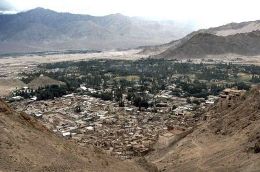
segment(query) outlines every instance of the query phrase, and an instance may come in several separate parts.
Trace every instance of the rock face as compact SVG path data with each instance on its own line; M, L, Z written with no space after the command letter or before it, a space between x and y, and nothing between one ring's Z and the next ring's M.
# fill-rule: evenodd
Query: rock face
M232 98L222 99L205 113L206 120L196 127L193 132L177 143L168 148L167 152L161 153L160 152L147 158L158 166L159 170L166 171L260 171L260 156L259 152L260 134L260 88L255 88L250 91L240 96L230 96Z
M21 52L31 52L36 51L59 50L86 49L102 50L105 49L130 48L147 45L161 44L174 39L178 39L184 36L188 33L192 31L192 27L188 25L172 22L165 22L149 21L138 18L129 17L119 14L114 14L101 17L97 17L88 15L79 15L67 13L59 13L46 9L38 8L29 11L11 15L0 15L0 53Z
M72 142L66 141L54 135L32 117L27 115L28 114L14 112L7 104L0 100L0 153L0 171L25 171L79 171L110 171L108 172L121 171L125 172L144 171L139 166L131 162L123 162L115 159L91 147L81 147Z

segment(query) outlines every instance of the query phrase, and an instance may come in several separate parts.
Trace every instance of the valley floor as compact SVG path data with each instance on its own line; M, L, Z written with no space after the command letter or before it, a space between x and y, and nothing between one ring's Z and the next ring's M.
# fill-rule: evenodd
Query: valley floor
M206 113L200 116L196 127L191 128L195 125L187 125L185 129L168 126L165 119L169 118L170 106L168 111L157 112L158 118L151 112L143 113L129 103L129 107L120 108L111 102L105 102L84 95L58 98L54 101L38 101L33 103L25 101L12 105L19 110L29 114L13 112L4 102L0 102L0 152L0 171L13 171L17 170L24 171L76 171L119 171L144 171L144 169L132 161L121 161L107 155L95 148L85 148L90 145L85 143L91 137L93 145L107 147L106 151L110 151L111 145L117 148L114 153L120 155L122 150L120 146L129 147L129 143L136 145L140 153L147 149L142 145L154 146L154 151L145 156L146 160L140 160L142 166L147 165L147 171L156 171L156 167L161 171L260 171L260 158L259 154L260 144L260 110L260 88L255 88L251 91L242 95L229 97L222 99L216 104L211 104L210 108L205 107ZM43 57L39 56L8 57L0 59L0 88L2 96L19 87L23 87L22 83L12 80L19 77L21 72L31 73L38 70L38 65L44 63L98 59L129 60L136 60L149 57L145 55L140 55L137 50L112 52L89 54L57 55ZM78 123L79 127L83 123L79 119L79 115L74 115L79 102L83 102L81 106L86 109L86 113L81 116L86 121L90 120L89 124L94 120L98 135L93 134L93 125L82 126L85 130L81 133L90 133L83 144L77 144L65 141L51 134L47 129L57 131L67 127L71 128L68 123ZM245 58L235 56L231 58L221 59L220 57L213 59L197 59L192 62L212 64L216 63L259 64L259 57ZM172 123L177 122L183 125L196 119L195 115L185 119L174 113ZM40 112L45 112L44 120L50 122L44 126L29 115L36 115ZM111 111L111 117L106 118L106 113L102 114L101 107L105 111ZM134 134L130 127L140 131L144 128L143 132ZM121 134L123 139L111 138L111 134L116 137ZM108 139L101 143L100 138ZM179 62L188 62L187 58ZM100 121L95 119L102 119L102 126ZM84 118L93 116L93 119ZM75 117L76 120L67 120ZM122 127L126 128L119 133ZM10 77L12 81L6 82ZM111 123L111 127L105 123ZM158 144L154 143L158 138ZM130 140L132 136L136 140ZM62 121L64 117L69 118ZM119 122L115 123L114 118ZM105 132L99 128L103 128ZM66 130L62 134L66 134ZM152 144L148 141L152 140Z

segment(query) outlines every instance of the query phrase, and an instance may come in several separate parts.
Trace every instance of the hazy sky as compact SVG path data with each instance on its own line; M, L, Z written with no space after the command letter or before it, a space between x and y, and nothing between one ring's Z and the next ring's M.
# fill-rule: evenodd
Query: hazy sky
M38 7L43 7L62 12L66 12L95 15L105 15L115 13L121 13L130 16L138 16L153 19L174 20L186 22L188 21L194 22L200 28L222 25L231 22L238 22L252 20L260 20L260 0L0 0L0 11L22 11Z

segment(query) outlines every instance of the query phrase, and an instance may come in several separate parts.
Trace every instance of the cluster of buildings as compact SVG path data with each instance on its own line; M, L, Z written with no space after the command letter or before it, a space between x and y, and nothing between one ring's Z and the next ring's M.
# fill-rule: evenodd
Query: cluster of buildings
M47 100L37 101L30 99L26 99L12 102L13 107L17 110L25 112L39 119L39 121L49 129L58 135L67 139L72 139L82 146L91 145L100 148L106 152L121 159L131 159L132 157L144 155L152 150L168 144L174 140L176 135L180 136L189 132L199 119L197 113L215 103L219 98L230 99L230 97L236 97L241 95L244 91L233 89L226 89L218 96L208 96L207 100L200 98L191 97L185 98L174 96L168 91L163 91L153 96L158 102L155 106L141 109L131 104L131 102L124 98L124 107L120 107L117 101L107 101L87 95L86 92L96 91L87 87L81 86L81 92L71 94L52 100ZM194 102L199 102L199 104L193 103Z
M221 98L226 99L232 99L232 97L236 97L241 95L242 94L246 92L245 90L240 90L233 88L228 88L224 89L220 95Z
M164 135L166 133L174 133L177 128L182 128L183 131L191 126L195 124L195 118L193 118L192 105L184 105L184 100L179 100L182 105L174 109L172 107L166 106L156 107L157 111L156 112L149 108L141 111L136 107L130 104L130 102L126 103L124 107L119 107L117 103L110 101L106 101L83 94L72 94L51 100L39 101L25 100L11 103L17 111L23 111L38 118L46 127L62 137L73 139L82 145L93 145L102 149L110 154L122 159L126 159L145 154L152 150L160 135ZM176 103L179 99L172 99ZM178 112L182 110L182 114Z

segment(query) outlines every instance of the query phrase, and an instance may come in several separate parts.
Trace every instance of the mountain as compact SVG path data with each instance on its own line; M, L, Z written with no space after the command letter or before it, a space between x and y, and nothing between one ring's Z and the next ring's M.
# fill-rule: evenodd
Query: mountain
M80 49L94 49L99 50L121 48L130 48L147 45L161 44L174 39L179 39L192 30L191 26L170 21L168 22L149 21L134 17L129 17L119 14L114 14L101 17L97 17L88 15L82 15L66 13L60 13L50 10L41 8L37 8L32 10L10 15L0 15L0 53L17 52L27 52L36 51L57 50Z
M185 172L194 171L248 171L252 172L260 171L260 92L260 88L253 88L252 90L239 96L232 96L227 99L222 99L216 104L209 108L202 116L204 120L196 127L193 132L178 142L171 145L164 150L150 155L147 159L156 164L160 171L170 172L173 171L181 171Z
M143 49L142 53L151 54L158 58L186 58L199 57L197 56L203 57L206 55L214 54L232 53L244 55L252 55L259 54L258 50L256 50L259 45L259 36L257 32L254 31L260 31L260 20L256 21L252 21L239 23L232 23L218 27L206 29L202 29L191 33L181 39L177 40L158 46L149 46ZM227 48L223 46L226 44ZM247 40L248 42L249 45L247 45ZM239 49L242 47L242 50Z
M4 102L0 99L0 152L1 150L0 159L0 171L18 171L22 172L33 171L44 171L48 172L55 171L86 171L97 172L106 171L110 172L119 171L125 172L144 171L144 170L133 162L127 161L124 162L109 156L94 148L88 147L82 147L73 142L60 138L54 135L34 118L24 113L19 113L15 112Z
M237 23L230 23L219 27L211 28L204 30L200 30L202 31L220 36L225 36L232 35L240 33L248 33L253 31L260 30L260 20L256 20L258 21L253 21Z
M206 33L199 33L195 35L186 42L177 47L167 49L166 51L160 54L160 56L168 58L172 57L183 58L197 58L204 57L207 55L211 55L232 54L236 54L248 56L259 55L260 53L260 31L255 31L247 33L241 33L233 35L225 36L217 36L212 34Z

